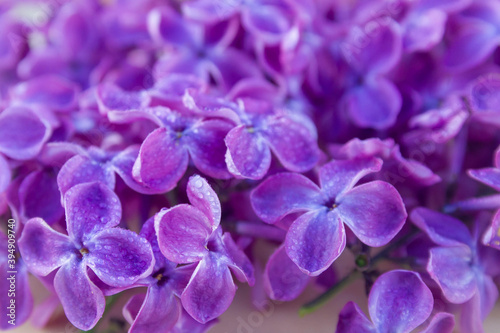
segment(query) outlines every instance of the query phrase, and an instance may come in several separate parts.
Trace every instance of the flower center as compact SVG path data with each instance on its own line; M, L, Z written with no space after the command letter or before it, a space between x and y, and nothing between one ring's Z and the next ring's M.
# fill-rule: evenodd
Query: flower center
M82 248L79 250L82 255L82 256L88 254L89 252L89 250L88 249L83 247L84 248Z
M255 128L252 126L248 127L245 129L250 133L255 133Z

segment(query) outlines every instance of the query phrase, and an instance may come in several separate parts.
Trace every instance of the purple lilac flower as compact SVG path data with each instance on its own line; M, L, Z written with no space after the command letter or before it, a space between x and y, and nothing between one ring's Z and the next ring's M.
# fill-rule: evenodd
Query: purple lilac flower
M478 243L480 230L479 223L475 223L475 231L473 236L465 225L455 218L421 207L413 210L410 217L413 223L426 233L437 246L430 249L427 270L433 280L438 284L447 300L455 304L463 304L461 327L464 331L473 331L482 327L482 321L492 309L498 297L498 291L492 277L499 274L499 257L494 249L486 247Z
M187 194L191 205L181 204L169 209L160 211L155 217L155 229L158 236L158 244L163 255L172 262L184 264L189 263L197 263L193 275L181 295L181 300L185 310L194 318L201 323L205 323L217 317L227 309L231 303L235 293L236 287L231 276L231 270L240 281L246 281L252 286L254 282L253 267L245 254L236 246L229 233L223 234L220 227L221 209L219 199L206 180L196 174L190 178L187 187Z
M430 315L432 311L434 301L431 292L418 274L414 272L402 270L394 270L381 275L376 281L372 288L368 298L368 307L371 320L369 320L355 302L348 302L339 315L339 320L336 332L339 333L349 332L356 333L410 332L424 322Z
M88 267L105 283L113 286L122 287L130 285L151 273L154 265L151 247L145 239L130 231L115 227L121 222L121 207L118 197L103 184L95 182L76 185L64 195L64 201L68 236L52 229L41 218L33 218L26 223L19 243L20 251L30 272L43 277L58 268L54 281L54 287L69 320L78 328L87 330L93 327L103 314L105 302L103 293L90 279L87 271Z
M355 186L362 177L381 170L382 160L374 158L361 158L352 160L332 161L319 169L320 187L303 175L291 173L282 173L269 177L251 193L252 205L259 218L268 223L276 223L288 214L303 212L291 225L286 237L285 246L286 251L291 260L305 273L313 276L318 275L331 265L344 249L346 242L344 222L362 242L370 246L381 246L387 244L400 230L405 222L407 215L401 196L392 185L382 181L375 181Z

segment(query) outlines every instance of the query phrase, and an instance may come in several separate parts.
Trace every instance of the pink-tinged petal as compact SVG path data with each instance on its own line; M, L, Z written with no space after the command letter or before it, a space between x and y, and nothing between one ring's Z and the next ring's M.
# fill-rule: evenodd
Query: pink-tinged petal
M50 136L51 130L47 124L43 121L31 110L25 107L19 106L13 106L4 110L0 115L0 152L11 158L21 160L27 160L33 158L39 153L43 146Z
M493 217L492 220L490 227L486 230L483 236L483 243L485 244L493 247L500 250L500 210L497 210L497 211Z
M110 118L115 117L121 119L118 117L122 114L126 115L128 110L138 110L145 107L149 104L149 98L144 92L140 91L139 92L133 91L125 91L113 84L109 83L102 83L97 87L96 94L96 98L100 111L104 114L112 112L117 114L110 114Z
M49 224L52 224L60 220L65 213L60 201L60 193L57 184L55 171L49 170L39 170L31 173L24 179L19 188L19 197L21 214L27 218L40 217Z
M458 17L450 26L451 35L447 37L448 42L443 61L444 65L451 69L460 70L468 69L480 63L492 53L500 41L497 29L494 25L489 22L480 19L469 17Z
M446 299L452 303L459 304L466 302L477 292L477 284L474 270L471 267L472 254L470 249L465 246L455 246L453 247L439 247L430 249L430 256L427 269L430 275L440 287Z
M316 276L320 274L330 266L334 260L338 258L345 248L346 242L346 236L344 227L337 214L330 212L325 209L313 211L304 214L294 221L289 230L286 237L285 244L286 251L291 260L298 266L301 271L311 276Z
M473 242L471 234L465 225L458 220L450 216L422 207L414 209L410 214L410 218L413 223L422 230L437 244L444 246L450 246L471 245Z
M267 223L276 223L286 215L291 213L304 211L316 208L322 203L321 191L318 186L305 176L293 173L279 173L268 178L264 181L251 192L251 204L257 216Z
M115 156L113 158L111 162L114 171L121 177L125 184L135 191L144 194L153 194L157 193L156 190L148 188L136 180L133 176L132 172L134 164L139 154L140 146L138 145L133 145L124 150Z
M230 305L235 295L236 287L234 283L229 269L225 263L214 253L208 253L199 263L193 275L181 297L182 304L185 310L195 319L201 323L205 323L220 316Z
M158 238L159 247L164 256L171 261L178 263L186 263L195 262L201 260L208 251L206 247L208 239L212 232L212 222L198 209L190 205L182 204L167 210L160 211L155 217L155 228Z
M315 138L305 126L292 120L287 117L279 117L270 121L266 129L263 134L267 140L273 152L286 169L296 172L304 172L309 170L316 165L319 159L319 149Z
M63 306L64 311L69 321L76 327L82 330L88 330L94 327L104 313L105 305L105 299L101 290L94 285L89 278L87 272L87 268L84 262L77 259L74 259L62 266L56 274L54 281L54 288Z
M41 302L37 304L33 310L32 314L32 318L30 322L35 328L42 329L47 325L55 311L60 307L61 303L59 299L55 293L53 293Z
M398 167L398 171L404 175L408 175L409 178L413 180L417 184L424 186L428 186L433 185L441 181L441 178L437 175L429 168L422 163L414 160L404 158L401 153L398 149L393 151L393 156L395 160L399 163Z
M381 25L377 22L373 20L366 23L364 27L366 34L358 26L350 30L347 40L344 43L346 61L361 75L386 73L393 68L400 59L402 51L402 39L400 26L389 18L387 24Z
M6 160L1 154L0 156L0 193L2 193L6 190L10 183L12 175L10 168L7 161Z
M80 89L76 84L60 76L48 74L50 75L43 75L21 83L17 85L10 90L10 95L15 103L42 105L54 111L68 111L77 105L77 95Z
M227 179L231 177L226 165L225 159L226 147L224 139L228 133L234 126L228 122L220 120L207 120L197 123L186 132L183 137L185 143L187 147L193 162L197 169L211 177L222 179Z
M368 300L369 313L378 332L382 333L399 332L403 333L410 332L424 322L430 315L432 311L434 303L433 295L430 290L422 280L418 273L401 270L394 270L380 276L375 282L371 290Z
M232 129L226 136L225 141L227 148L226 157L226 161L229 171L234 175L241 178L260 179L264 177L270 167L271 161L271 153L267 144L260 134L256 133L253 128L247 128L243 124Z
M454 315L447 313L443 312L439 312L434 315L431 321L427 327L421 333L452 333L455 326L455 322Z
M352 189L359 180L368 174L380 171L383 163L381 159L370 157L366 158L360 158L349 160L333 160L320 168L319 173L320 185L323 192L330 198L335 198L341 194Z
M111 167L108 163L102 163L84 155L76 155L69 159L62 167L57 176L57 183L60 191L63 196L69 189L78 184L97 181L107 185L109 188L114 189L115 183L115 175Z
M410 14L404 26L404 39L403 41L404 47L407 52L423 51L428 51L436 45L442 40L445 31L447 15L444 11L437 9L430 9L422 12L418 12L414 15Z
M0 320L0 330L6 330L21 326L31 315L33 307L33 300L30 288L29 289L28 272L26 266L22 260L17 261L14 275L8 271L14 271L7 264L7 253L1 253L5 257L0 264L0 278L3 282L0 287L0 305L5 312ZM0 243L7 249L7 238L2 234ZM13 326L12 322L16 323Z
M124 318L128 323L132 325L143 304L146 297L146 294L136 294L130 297L130 298L124 306L122 310L122 313Z
M390 127L395 123L402 106L402 98L400 93L394 84L384 78L378 77L371 77L366 79L365 84L351 88L345 96L345 102L350 116L355 125L363 128L386 129Z
M386 245L402 229L407 217L407 213L402 199L399 193L391 184L381 181L374 181L356 187L342 195L336 202L338 214L342 221L347 224L356 236L364 243L370 246L375 247Z
M490 186L500 192L500 168L485 168L483 169L468 170L469 176L484 184Z
M75 247L72 243L69 237L53 230L40 218L32 218L25 225L18 243L21 254L30 272L34 274L44 276L69 261L74 255Z
M204 178L198 175L194 175L189 179L187 187L187 193L190 203L204 213L210 222L212 230L216 230L219 225L221 217L221 206L217 195Z
M174 188L179 180L184 174L187 168L189 160L187 149L175 138L175 134L169 131L165 128L158 128L149 134L142 144L140 150L139 155L133 167L133 177L154 193L164 193Z
M470 300L469 300L462 305L460 321L460 332L484 332L483 325L483 321L481 317L480 310L480 297L479 293L475 293Z
M271 255L266 265L264 276L264 288L271 299L282 301L290 301L295 299L300 295L307 285L310 280L310 277L302 272L297 266L288 256L283 245L282 245Z
M203 324L197 321L185 311L182 311L181 317L175 326L170 333L183 333L187 332L194 333L204 333L209 331L212 327L218 323L217 319L212 320L205 324Z
M82 245L88 240L101 231L119 225L121 218L121 204L119 199L116 194L103 184L98 182L86 183L77 185L68 190L64 197L64 204L66 212L66 220L68 233L75 243Z
M226 232L222 237L222 241L225 247L226 253L230 261L229 261L228 265L232 270L237 279L241 282L247 282L251 286L253 286L255 282L254 271L253 265L242 249L240 249L234 241L230 234L231 233Z
M495 305L498 299L499 293L498 289L492 277L487 275L479 275L478 278L478 293L480 297L480 318L484 321L494 308Z
M132 231L119 228L111 228L100 232L84 244L89 253L85 255L86 263L95 273L101 281L111 286L122 287L130 285L138 280L151 274L154 266L153 253L150 244L143 238Z
M371 322L361 310L355 302L349 301L344 307L339 314L338 322L337 324L336 333L373 333L377 332L377 331Z
M131 314L127 317L133 318L133 322L129 330L129 333L141 333L164 332L169 332L174 326L179 319L181 314L181 307L180 303L176 298L170 288L162 287L152 286L148 289L147 294L141 307L137 312L131 308L134 303L138 303L139 299L133 297L125 307L124 310L129 308L131 309L126 311Z

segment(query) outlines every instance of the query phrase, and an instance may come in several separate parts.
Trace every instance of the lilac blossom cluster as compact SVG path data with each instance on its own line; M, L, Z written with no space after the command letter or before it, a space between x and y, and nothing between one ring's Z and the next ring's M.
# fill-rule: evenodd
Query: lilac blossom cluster
M7 308L7 219L16 219L16 327L30 319L33 326L45 327L61 304L68 321L82 331L106 326L101 319L117 297L127 297L119 327L131 333L208 331L231 305L239 283L252 286L254 298L293 301L311 284L320 295L303 306L300 313L309 313L327 301L345 285L358 278L365 281L369 315L353 301L346 304L338 316L336 332L453 332L483 332L483 322L497 301L500 270L500 2L493 0L303 0L39 0L8 0L0 3L0 214L2 218L0 274L2 288L0 308ZM28 279L39 279L51 295L34 305ZM258 250L263 241L275 249L263 263ZM341 255L351 262L352 271L341 272L336 261ZM2 315L0 329L15 327Z

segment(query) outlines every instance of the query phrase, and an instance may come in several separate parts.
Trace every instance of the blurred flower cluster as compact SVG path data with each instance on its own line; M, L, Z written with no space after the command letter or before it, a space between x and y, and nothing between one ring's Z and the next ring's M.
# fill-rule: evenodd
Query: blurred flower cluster
M500 2L491 0L93 0L5 0L0 3L0 195L1 237L0 279L6 280L11 258L16 264L16 323L2 315L0 329L16 328L29 320L34 327L45 327L61 304L70 323L82 331L107 326L101 319L117 297L127 297L119 327L132 333L208 331L233 302L238 283L251 285L254 303L267 298L278 301L294 301L309 284L320 294L300 309L303 314L314 311L355 278L365 280L369 317L355 302L348 302L338 316L337 332L470 332L483 332L483 322L497 302L500 262ZM27 278L38 279L51 295L40 303L34 304ZM17 220L15 256L10 252L7 220ZM2 310L11 302L6 283L0 296ZM340 255L352 264L347 274L336 266ZM263 259L260 247L265 243L275 251Z

